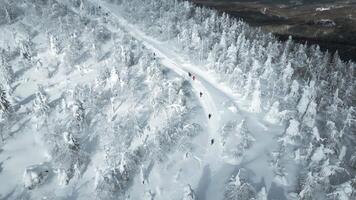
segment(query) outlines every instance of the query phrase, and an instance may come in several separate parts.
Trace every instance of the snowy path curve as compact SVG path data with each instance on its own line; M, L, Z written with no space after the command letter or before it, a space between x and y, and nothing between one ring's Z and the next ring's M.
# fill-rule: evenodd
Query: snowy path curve
M119 26L137 40L141 42L147 48L154 52L164 66L181 76L181 77L190 81L194 91L205 113L207 124L207 129L209 136L205 143L206 151L202 158L200 158L202 166L211 168L211 173L215 180L211 182L216 186L209 185L208 188L204 188L207 192L208 199L221 199L221 190L224 190L217 185L224 185L226 180L218 176L227 176L237 167L226 163L222 157L224 148L222 143L221 128L227 121L225 112L228 110L223 102L232 102L235 109L235 119L246 119L247 125L257 140L252 148L245 153L245 160L238 166L243 167L247 167L255 173L257 179L263 179L268 189L273 181L274 174L268 167L269 158L267 156L267 152L271 152L276 146L276 134L281 130L268 126L271 124L266 124L261 117L244 111L239 109L236 102L241 102L238 95L232 91L232 89L217 80L214 75L206 70L201 66L193 64L177 53L175 49L165 43L147 35L135 25L129 22L121 16L120 7L116 5L102 1L90 0L93 4L100 5L103 10L109 13L119 24ZM188 75L188 71L196 76L196 80L192 81ZM210 139L216 140L213 146L209 145ZM212 119L208 119L208 113L212 113ZM203 97L199 98L199 92L203 92ZM214 193L220 193L219 195Z
M188 63L185 63L173 50L169 49L153 38L148 36L133 25L128 22L120 15L120 9L115 5L109 4L105 2L100 2L101 7L113 15L125 31L126 31L133 37L137 40L143 43L144 46L156 54L156 55L164 66L173 71L179 75L183 78L190 81L197 99L199 99L201 105L205 113L209 135L210 138L215 140L219 138L220 121L221 117L220 118L218 107L217 109L217 104L211 95L211 92L207 89L206 85L210 85L210 87L217 87L209 81L204 78L205 76L203 72L196 69ZM220 142L216 142L212 147L213 148L208 148L208 152L206 152L206 158L202 159L211 161L215 160L218 161L215 155L218 154L218 155L222 153L222 147ZM196 80L191 80L189 76L188 77L188 72L191 72L196 78ZM201 99L198 93L203 92L203 96ZM208 120L208 116L211 112L212 118ZM212 164L211 162L208 164Z

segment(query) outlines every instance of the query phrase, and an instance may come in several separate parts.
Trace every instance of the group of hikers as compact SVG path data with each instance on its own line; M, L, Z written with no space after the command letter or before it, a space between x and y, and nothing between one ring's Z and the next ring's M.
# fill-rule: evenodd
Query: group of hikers
M197 77L190 72L188 72L188 76L192 78L193 82L196 78ZM210 112L208 115L209 120L211 118L212 116L212 115ZM199 94L200 98L204 95L203 94L201 91Z
M188 76L194 81L196 80L196 76L194 75L190 72L188 72ZM203 97L203 92L199 92L200 99L201 98ZM211 119L212 115L210 112L208 115L208 119ZM153 53L153 57L155 61L156 58L156 53ZM211 139L211 145L215 144L214 143L214 139Z
M193 82L194 80L195 82L196 76L194 75L190 72L188 72L188 76L192 78ZM199 92L200 99L201 97L202 99L203 93L204 92ZM208 119L211 119L212 115L210 112L208 115ZM210 139L212 140L210 142L212 146L214 143L214 139Z

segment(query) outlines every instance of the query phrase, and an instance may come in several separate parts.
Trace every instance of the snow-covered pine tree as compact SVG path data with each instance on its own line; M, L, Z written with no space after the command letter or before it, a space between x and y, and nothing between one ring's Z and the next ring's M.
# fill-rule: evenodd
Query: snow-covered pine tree
M312 102L316 95L315 94L315 81L310 81L309 85L305 86L303 90L303 93L298 103L297 108L299 115L300 119L303 119L304 115L305 115L310 104Z
M248 126L246 121L245 119L241 121L241 122L237 127L237 134L241 136L241 144L245 149L250 148L253 143L255 140L248 128Z
M282 77L283 77L282 80L282 96L285 96L288 91L288 90L290 87L290 85L294 71L292 67L290 62L289 61L287 65L284 69L282 73L283 74Z
M4 141L4 138L6 134L8 125L9 115L12 111L12 107L10 102L8 101L5 90L3 89L1 83L0 86L0 132L2 141Z
M52 53L55 55L59 54L62 50L61 43L58 38L58 37L53 34L49 33L48 36L48 41L49 47Z
M223 140L224 146L224 157L228 159L229 162L234 163L240 163L243 158L244 154L248 148L250 148L253 143L255 140L248 128L246 120L242 120L240 124L236 124L236 122L234 121L229 123L225 125L223 129L224 133L224 142Z
M46 115L49 111L49 105L48 96L43 87L44 86L40 86L39 85L38 90L36 93L36 97L33 104L33 111L36 116L39 117Z
M8 99L5 91L3 88L3 87L0 83L0 115L4 115L3 116L7 115L11 112L12 106L11 108L11 104Z
M254 90L252 94L252 97L249 109L250 112L256 113L260 113L262 111L261 96L261 91L260 80L257 80L255 85Z
M313 128L316 120L317 111L316 109L317 105L314 100L315 99L312 99L307 108L303 117L302 121L304 125L310 128Z
M11 65L7 62L7 59L4 54L5 53L1 53L0 58L0 84L3 84L3 87L5 87L9 90L7 91L11 91L11 85L14 80L15 76L14 72Z
M265 120L273 124L279 124L281 120L283 117L283 112L282 114L279 110L279 107L280 105L278 101L277 101L273 103L270 109L267 113L264 118L265 118Z
M280 138L280 142L281 141L283 146L287 147L290 145L296 145L300 142L301 136L299 129L300 123L300 122L294 119L291 119L287 128L284 135Z
M346 118L344 121L340 132L341 136L345 136L346 138L350 138L355 144L356 142L356 111L355 107L351 107L347 110L346 111Z
M277 65L274 63L272 63L272 57L271 55L267 55L267 59L266 60L263 64L263 71L260 77L261 88L261 92L263 92L265 104L264 102L265 107L264 105L265 108L269 108L273 103L275 100L274 88L276 88L276 81L278 80L277 75L275 72L274 67Z
M242 169L240 169L237 175L233 176L228 183L226 189L224 196L224 200L248 200L255 199L256 195L256 191L255 190L250 184L246 182L246 180L241 179L240 174Z
M28 38L27 40L22 40L19 45L20 51L21 56L25 59L30 60L28 61L32 60L33 56L34 56L33 43L31 40L31 39Z
M263 186L257 194L255 199L258 200L267 200L267 194L268 194L265 187L264 188Z
M236 68L237 60L237 49L234 42L229 47L227 51L227 55L226 59L225 64L226 69L224 73L227 74L231 74L234 70Z
M74 66L76 63L77 65L78 60L82 54L83 47L83 43L81 42L78 34L80 33L75 32L70 35L69 42L63 49L64 57L65 61L67 62L69 66ZM70 71L73 69L69 68L66 70Z

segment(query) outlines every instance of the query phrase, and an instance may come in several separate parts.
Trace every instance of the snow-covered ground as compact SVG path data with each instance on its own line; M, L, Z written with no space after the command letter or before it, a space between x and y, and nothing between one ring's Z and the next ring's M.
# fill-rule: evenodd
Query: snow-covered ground
M154 52L161 61L164 66L174 71L181 76L187 79L191 79L188 75L189 71L197 80L190 80L197 98L200 92L204 93L202 97L198 98L204 110L206 116L207 130L205 135L195 141L194 146L203 148L203 154L197 154L192 151L192 161L197 160L199 163L198 168L186 170L197 165L186 163L182 166L175 166L175 170L179 169L179 178L192 185L198 191L197 195L199 199L223 199L223 184L229 180L232 172L238 170L241 166L250 170L254 175L254 181L258 182L265 181L266 187L270 187L274 176L272 170L269 165L269 155L275 150L277 135L283 133L283 127L276 125L269 124L263 120L263 116L250 113L241 108L244 104L239 94L234 93L225 86L217 81L212 72L204 71L202 67L194 64L184 57L168 43L160 41L148 36L138 28L128 22L121 16L119 7L108 3L101 2L100 5L117 19L122 27L135 38L140 41L149 49ZM242 160L235 160L232 158L223 156L223 143L222 129L225 124L231 121L237 121L239 124L243 119L247 120L248 128L256 140L253 145L246 153ZM189 181L192 174L188 171L193 171L200 176L199 181L195 180ZM207 119L209 112L214 117ZM213 145L209 144L211 139L215 141ZM159 197L165 199L171 195ZM180 159L175 157L172 162ZM166 183L162 185L173 185L170 183ZM162 171L157 169L156 174ZM167 174L175 174L174 171ZM168 179L172 181L173 177ZM152 185L161 185L153 183ZM167 177L167 175L162 176Z
M203 200L234 199L292 199L309 191L297 192L300 166L304 151L294 147L304 118L311 119L305 124L312 124L314 102L308 89L313 87L313 81L306 86L298 102L298 109L304 112L301 118L292 119L295 114L291 111L280 112L278 100L274 103L264 101L262 88L271 86L249 71L241 75L240 79L247 79L245 87L232 87L230 83L240 76L225 81L218 70L212 69L211 63L200 62L190 56L173 40L165 40L153 34L127 15L124 7L113 2L92 0L84 1L63 0L59 2L6 3L4 15L7 22L0 21L1 72L0 111L0 129L3 140L0 146L0 198L9 199L195 199ZM340 167L327 166L324 162L323 173L329 177L339 174L332 180L338 184L337 195L351 195L351 174ZM277 84L288 88L288 94L301 92L291 79L294 70L288 64L282 75L284 81ZM321 163L332 150L320 143L317 150L308 150L312 160ZM326 141L315 126L311 137L319 141ZM348 150L344 145L338 159L351 156ZM273 76L273 69L266 69L261 77ZM251 68L260 71L259 64L256 60ZM189 3L181 3L182 8L193 9ZM271 64L271 58L267 59L265 69ZM229 46L227 54L237 50ZM236 74L239 70L233 70L229 75ZM221 39L220 45L224 45L225 39ZM284 99L294 99L287 95ZM332 121L327 126L333 127Z

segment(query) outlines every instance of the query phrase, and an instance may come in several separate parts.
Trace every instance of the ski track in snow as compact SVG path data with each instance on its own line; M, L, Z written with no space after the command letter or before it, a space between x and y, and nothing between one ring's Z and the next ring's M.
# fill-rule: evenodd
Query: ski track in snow
M274 130L267 125L257 116L243 111L238 108L237 104L241 102L237 95L229 88L215 79L213 74L206 71L200 66L191 63L186 59L165 43L157 40L147 35L134 25L128 22L120 13L120 8L116 5L104 2L100 2L101 7L113 16L124 30L137 40L142 42L144 46L154 52L164 66L173 71L185 79L190 81L197 98L200 102L205 113L209 135L208 141L205 145L206 151L204 157L200 158L204 167L201 179L198 186L198 196L208 199L221 199L223 194L223 186L233 172L242 167L252 170L255 175L256 182L264 182L268 189L273 181L274 174L268 167L268 161L267 152L273 150L276 146L276 133L282 130L274 128ZM246 119L249 129L256 139L255 144L245 153L245 157L239 165L232 165L225 162L221 157L223 150L221 139L220 131L226 120L228 113L233 113L235 119ZM235 108L231 109L231 107L227 108L222 104L225 102L232 102ZM190 72L196 76L196 80L191 80L187 73ZM210 146L210 139L215 139L215 144ZM205 169L209 169L209 177L203 177L207 174ZM203 92L203 97L199 98L199 92ZM212 118L208 119L208 113L212 113ZM209 183L201 183L205 180L209 180ZM100 3L91 1L97 5Z

